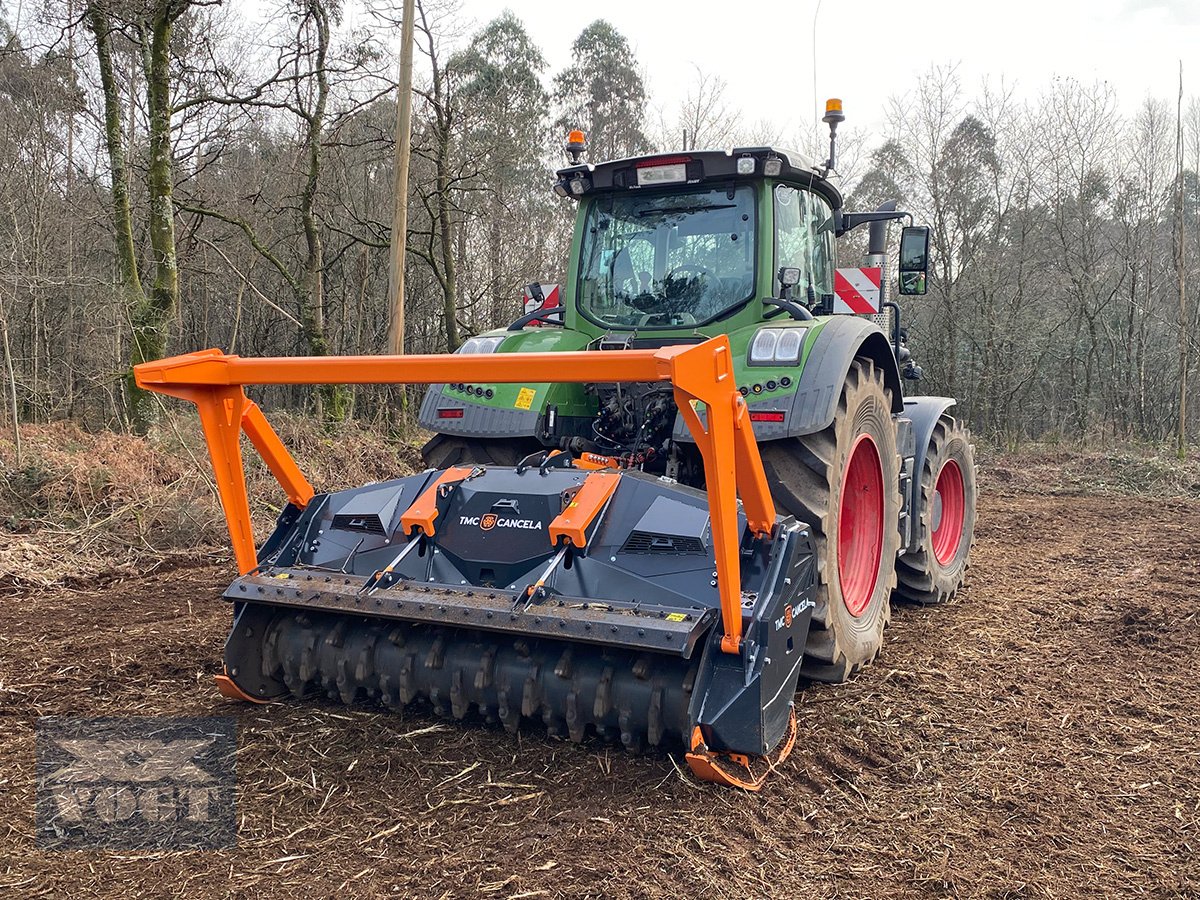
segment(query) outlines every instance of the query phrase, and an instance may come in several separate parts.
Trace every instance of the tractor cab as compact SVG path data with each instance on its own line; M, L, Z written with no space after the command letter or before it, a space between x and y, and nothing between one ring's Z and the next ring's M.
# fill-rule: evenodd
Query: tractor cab
M567 272L567 326L590 330L648 333L678 330L726 333L780 311L773 301L794 299L803 309L818 312L832 307L834 296L835 242L842 200L834 179L801 154L767 147L650 156L595 164L579 163L558 171L555 192L580 201L573 271Z

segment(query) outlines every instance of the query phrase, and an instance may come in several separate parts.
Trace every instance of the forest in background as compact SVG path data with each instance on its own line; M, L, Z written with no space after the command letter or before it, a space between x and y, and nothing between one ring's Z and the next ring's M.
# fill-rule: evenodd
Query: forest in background
M155 417L156 401L127 389L131 361L211 346L246 355L385 353L388 333L388 249L392 206L398 4L367 1L350 10L330 0L291 0L274 6L266 26L215 0L61 0L43 6L0 4L0 345L6 417L31 424L70 418L88 428L142 428ZM870 209L891 198L933 229L933 265L928 296L902 299L914 354L926 372L920 391L958 396L962 413L978 432L1007 443L1045 437L1165 442L1178 428L1181 387L1200 376L1200 103L1171 84L1132 112L1122 110L1110 86L1057 78L1029 102L998 84L967 85L946 66L898 88L883 133L869 135L847 123L840 165L850 209ZM783 144L822 153L814 134L779 134L769 122L744 122L721 79L698 68L678 74L690 87L679 109L657 111L628 37L600 19L581 30L564 70L553 73L519 19L509 12L476 28L453 6L420 2L415 21L418 76L414 99L405 343L407 352L439 352L519 316L525 283L563 281L574 205L548 190L568 127L587 131L592 160L683 147ZM391 389L264 390L264 405L395 424L400 403ZM855 232L842 240L842 265L857 264L863 239ZM1185 424L1192 441L1200 431L1200 400L1191 402ZM1191 285L1191 303L1180 305L1180 277Z

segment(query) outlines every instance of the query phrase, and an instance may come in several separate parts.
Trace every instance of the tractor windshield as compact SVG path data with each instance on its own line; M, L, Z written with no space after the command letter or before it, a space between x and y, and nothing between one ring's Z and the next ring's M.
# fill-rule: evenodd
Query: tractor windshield
M732 188L702 189L664 193L630 193L601 196L591 203L585 220L577 296L578 307L587 318L606 327L649 329L682 327L704 324L742 305L755 294L755 200L752 186Z

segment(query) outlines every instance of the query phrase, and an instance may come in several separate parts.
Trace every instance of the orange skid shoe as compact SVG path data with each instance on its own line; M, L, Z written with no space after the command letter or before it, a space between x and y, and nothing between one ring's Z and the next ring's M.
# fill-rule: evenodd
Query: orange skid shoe
M794 746L797 735L797 726L794 708L789 712L789 723L787 736L776 752L765 756L754 756L737 753L714 752L708 749L704 742L700 727L696 727L693 732L690 751L685 756L693 775L700 780L755 792L759 791L769 776L790 753Z
M266 704L268 701L254 697L242 691L232 679L225 672L214 677L214 681L219 692L223 696L227 698L251 702L258 704Z

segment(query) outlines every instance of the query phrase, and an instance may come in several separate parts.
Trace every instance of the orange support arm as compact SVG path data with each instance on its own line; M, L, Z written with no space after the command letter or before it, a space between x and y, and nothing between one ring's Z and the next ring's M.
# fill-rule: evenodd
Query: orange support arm
M549 532L551 543L557 546L561 537L580 550L586 546L586 530L602 510L618 486L620 475L614 472L591 472L566 508L550 523Z
M198 407L239 570L245 574L257 565L239 438L244 430L294 505L304 507L314 492L257 406L244 395L244 384L413 384L467 380L501 383L554 382L582 383L631 382L671 382L678 405L702 455L709 498L724 632L722 650L737 654L743 634L737 524L739 492L751 530L768 536L776 514L744 403L734 383L732 357L727 337L721 335L702 344L627 351L458 355L263 358L249 360L210 349L135 366L136 383L142 388L194 402ZM701 421L696 405L704 404L706 422Z
M443 471L401 516L402 529L406 535L417 530L430 538L436 534L435 520L439 514L437 503L440 488L446 483L463 480L475 470L473 466L451 467Z

